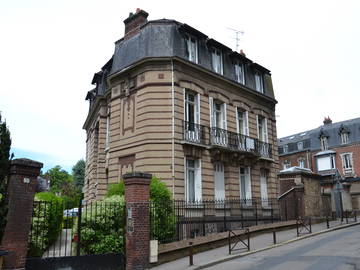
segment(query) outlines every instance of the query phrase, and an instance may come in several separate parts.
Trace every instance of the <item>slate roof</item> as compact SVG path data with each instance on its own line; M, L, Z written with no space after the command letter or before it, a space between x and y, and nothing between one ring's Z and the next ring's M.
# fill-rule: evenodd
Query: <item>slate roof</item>
M224 77L231 80L235 81L234 59L238 59L246 63L245 68L245 82L247 87L251 89L255 89L255 81L253 77L254 70L259 70L270 75L270 71L258 64L253 63L250 59L233 51L229 48L213 39L209 39L205 34L190 26L174 20L165 19L153 20L149 21L140 27L140 32L128 39L122 38L115 42L115 49L113 57L106 63L100 72L95 73L92 83L98 86L97 94L100 95L106 91L106 77L124 70L142 59L158 57L178 57L187 60L185 38L185 32L198 38L198 65L212 71L211 54L211 47L214 46L223 50L223 61ZM274 98L271 88L268 93L265 88L265 95Z
M289 136L283 137L278 139L279 153L280 155L284 155L302 151L306 150L313 151L320 150L320 137L322 134L328 138L328 142L329 148L334 147L341 145L341 131L349 132L349 144L360 142L360 118L352 119L334 123L322 125L317 128L310 130L294 134ZM303 142L308 141L310 145L302 150L297 149L296 146L298 142ZM283 148L287 144L289 150L287 153L283 153Z

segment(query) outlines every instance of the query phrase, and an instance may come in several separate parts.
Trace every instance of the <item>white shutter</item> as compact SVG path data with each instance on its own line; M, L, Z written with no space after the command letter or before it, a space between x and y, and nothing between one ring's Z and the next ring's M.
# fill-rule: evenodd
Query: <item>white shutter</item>
M240 133L239 121L238 112L239 114L238 109L238 108L237 106L235 111L236 115L236 123L237 133Z
M222 129L228 130L227 129L227 122L226 107L226 103L223 103L221 107L222 113L221 111L222 123Z
M244 125L244 131L245 135L249 136L248 117L248 111L245 111L245 116L244 123L245 127Z
M199 159L195 160L195 200L197 201L201 201L202 197L202 191L201 174L201 161L202 160Z
M268 119L264 118L264 128L263 126L264 132L264 139L267 144L268 142L268 133L267 120Z
M246 182L246 199L252 199L251 182L251 174L250 167L249 167L245 169L246 173L246 178L245 176Z
M261 193L261 198L262 200L266 200L268 199L267 186L267 181L266 172L263 170L261 170L260 175L260 181L261 191L260 189Z
M257 129L258 139L260 139L259 128L259 120L258 122L259 118L257 114L256 116L256 123Z
M214 124L213 109L213 98L211 97L209 97L209 106L210 122L210 128L214 126L217 126L215 125Z
M196 103L195 107L196 111L195 122L196 124L200 124L200 96L198 93L196 96Z

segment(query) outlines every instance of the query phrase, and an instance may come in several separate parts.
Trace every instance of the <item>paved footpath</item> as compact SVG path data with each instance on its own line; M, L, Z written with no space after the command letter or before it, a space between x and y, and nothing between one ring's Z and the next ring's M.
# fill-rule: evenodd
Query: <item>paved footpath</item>
M272 232L267 232L251 237L250 242L250 251L247 250L234 252L229 256L229 250L227 245L222 247L199 253L194 255L194 265L189 267L189 258L186 257L151 268L154 270L164 270L168 269L173 270L194 269L203 269L226 261L231 260L278 246L281 246L291 242L323 233L329 231L331 231L358 224L360 224L360 222L355 223L353 219L349 220L349 224L336 220L330 222L330 229L327 229L326 222L312 225L312 234L305 234L297 238L296 228L283 230L276 233L277 243L275 246L273 243L273 236ZM215 267L211 269L217 269Z

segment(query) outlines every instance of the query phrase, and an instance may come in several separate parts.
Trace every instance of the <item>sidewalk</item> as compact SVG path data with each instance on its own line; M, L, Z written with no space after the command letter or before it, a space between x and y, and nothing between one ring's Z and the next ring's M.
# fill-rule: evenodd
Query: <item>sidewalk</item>
M252 253L285 244L290 241L295 241L307 237L321 233L359 224L360 222L354 222L354 219L349 219L349 224L346 224L345 220L341 223L340 219L333 221L329 221L330 229L327 229L327 226L326 222L312 225L312 234L304 234L298 237L297 238L296 228L288 229L276 232L277 244L273 244L273 232L265 232L250 238L250 252L246 249L233 252L229 256L229 249L228 245L222 247L196 254L194 254L193 260L194 264L191 268L189 265L189 257L182 258L168 263L153 267L154 270L162 270L169 269L173 270L194 269L202 269L218 263L240 257ZM237 247L243 247L240 242Z

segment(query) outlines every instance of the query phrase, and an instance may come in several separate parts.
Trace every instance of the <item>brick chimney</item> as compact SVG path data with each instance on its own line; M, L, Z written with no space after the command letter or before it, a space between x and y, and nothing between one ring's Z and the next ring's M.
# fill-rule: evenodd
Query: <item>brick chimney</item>
M325 125L332 124L332 121L329 116L327 117L325 117L323 123Z
M146 23L147 21L148 13L141 9L137 8L135 14L131 12L128 18L124 20L125 28L124 40L128 39L138 33L140 29L140 26Z

